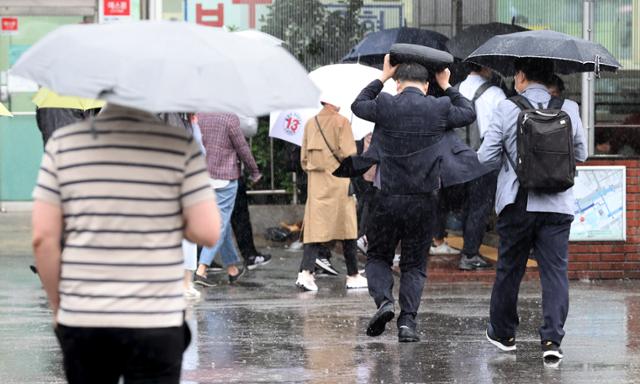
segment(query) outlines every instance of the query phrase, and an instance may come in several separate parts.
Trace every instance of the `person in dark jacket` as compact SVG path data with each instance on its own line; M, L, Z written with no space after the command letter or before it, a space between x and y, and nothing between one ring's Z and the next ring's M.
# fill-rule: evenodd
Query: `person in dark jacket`
M59 128L79 122L96 115L100 109L90 109L85 111L80 109L66 108L48 108L36 108L36 122L43 139L43 144L46 146L47 141L55 131Z
M450 71L446 69L436 73L435 79L447 96L438 98L427 96L429 72L424 66L414 63L404 63L392 68L387 55L380 79L371 82L360 94L352 105L352 111L359 117L375 123L371 147L363 156L373 159L378 165L374 184L379 188L367 227L366 235L369 240L367 255L366 274L369 281L369 291L378 309L370 321L366 332L370 336L378 336L385 331L386 325L395 315L392 289L394 280L391 269L396 245L401 242L400 279L398 337L400 342L420 341L416 331L416 318L426 277L426 258L432 237L433 205L433 191L446 184L466 182L482 173L476 154L458 138L451 129L468 125L474 121L476 116L471 103L449 85ZM398 93L395 97L381 92L385 81L392 77L397 81Z

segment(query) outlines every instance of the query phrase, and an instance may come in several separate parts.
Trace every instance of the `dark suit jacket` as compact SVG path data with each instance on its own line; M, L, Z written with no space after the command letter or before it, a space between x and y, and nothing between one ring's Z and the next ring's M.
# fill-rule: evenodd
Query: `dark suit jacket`
M476 117L471 102L462 96L457 90L450 88L446 91L446 97L437 98L425 95L417 88L409 87L395 97L381 92L383 85L379 80L375 80L364 89L352 104L352 110L356 116L375 123L375 127L370 149L359 159L354 158L347 161L353 166L364 168L373 163L379 163L381 190L389 194L419 194L428 193L440 187L463 183L486 173L490 170L480 164L474 151L460 140L452 129L468 125L474 121Z

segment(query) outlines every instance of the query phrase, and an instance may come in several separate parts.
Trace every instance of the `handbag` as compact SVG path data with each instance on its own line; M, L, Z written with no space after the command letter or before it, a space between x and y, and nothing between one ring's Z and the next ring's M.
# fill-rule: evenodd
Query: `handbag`
M333 149L330 145L324 133L317 117L316 115L314 118L317 126L320 132L327 147L337 162L341 165L342 161L336 154ZM350 182L348 191L348 195L351 196L355 195L355 189L353 183L353 182L350 178Z

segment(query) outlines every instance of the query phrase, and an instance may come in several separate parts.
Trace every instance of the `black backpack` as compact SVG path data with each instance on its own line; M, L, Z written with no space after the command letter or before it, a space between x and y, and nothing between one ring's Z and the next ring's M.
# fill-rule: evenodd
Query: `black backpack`
M467 126L454 129L460 138L475 151L479 149L482 142L480 135L480 131L478 125L477 118L475 121ZM489 88L493 86L490 81L485 81L476 91L471 101L474 111L476 110L475 103ZM459 90L460 84L456 85L456 89Z
M517 167L506 151L507 158L516 172L520 185L524 188L538 192L553 193L565 191L573 186L576 170L576 163L574 154L573 133L571 120L567 113L561 110L564 100L559 98L551 98L546 110L541 103L535 109L525 97L519 95L509 98L521 109L517 122Z

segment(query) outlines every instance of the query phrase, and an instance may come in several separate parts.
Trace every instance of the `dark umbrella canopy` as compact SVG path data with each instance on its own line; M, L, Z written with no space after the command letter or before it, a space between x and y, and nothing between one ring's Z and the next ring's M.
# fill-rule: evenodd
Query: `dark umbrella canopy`
M491 68L506 76L513 75L515 71L513 66L515 58L529 57L534 58L545 58L553 60L555 64L555 72L564 74L595 71L597 75L601 70L614 71L621 68L620 64L602 45L558 32L547 30L538 31L528 31L495 36L469 55L466 60L481 65Z
M457 59L464 59L470 54L487 41L494 36L525 31L529 29L516 25L494 22L493 23L473 25L463 30L446 43L450 53Z
M440 50L447 51L446 44L448 40L446 36L436 32L428 30L415 28L402 27L375 32L369 34L359 43L341 60L344 62L358 62L373 66L382 66L385 54L389 53L391 46L396 43L402 43L422 45Z

